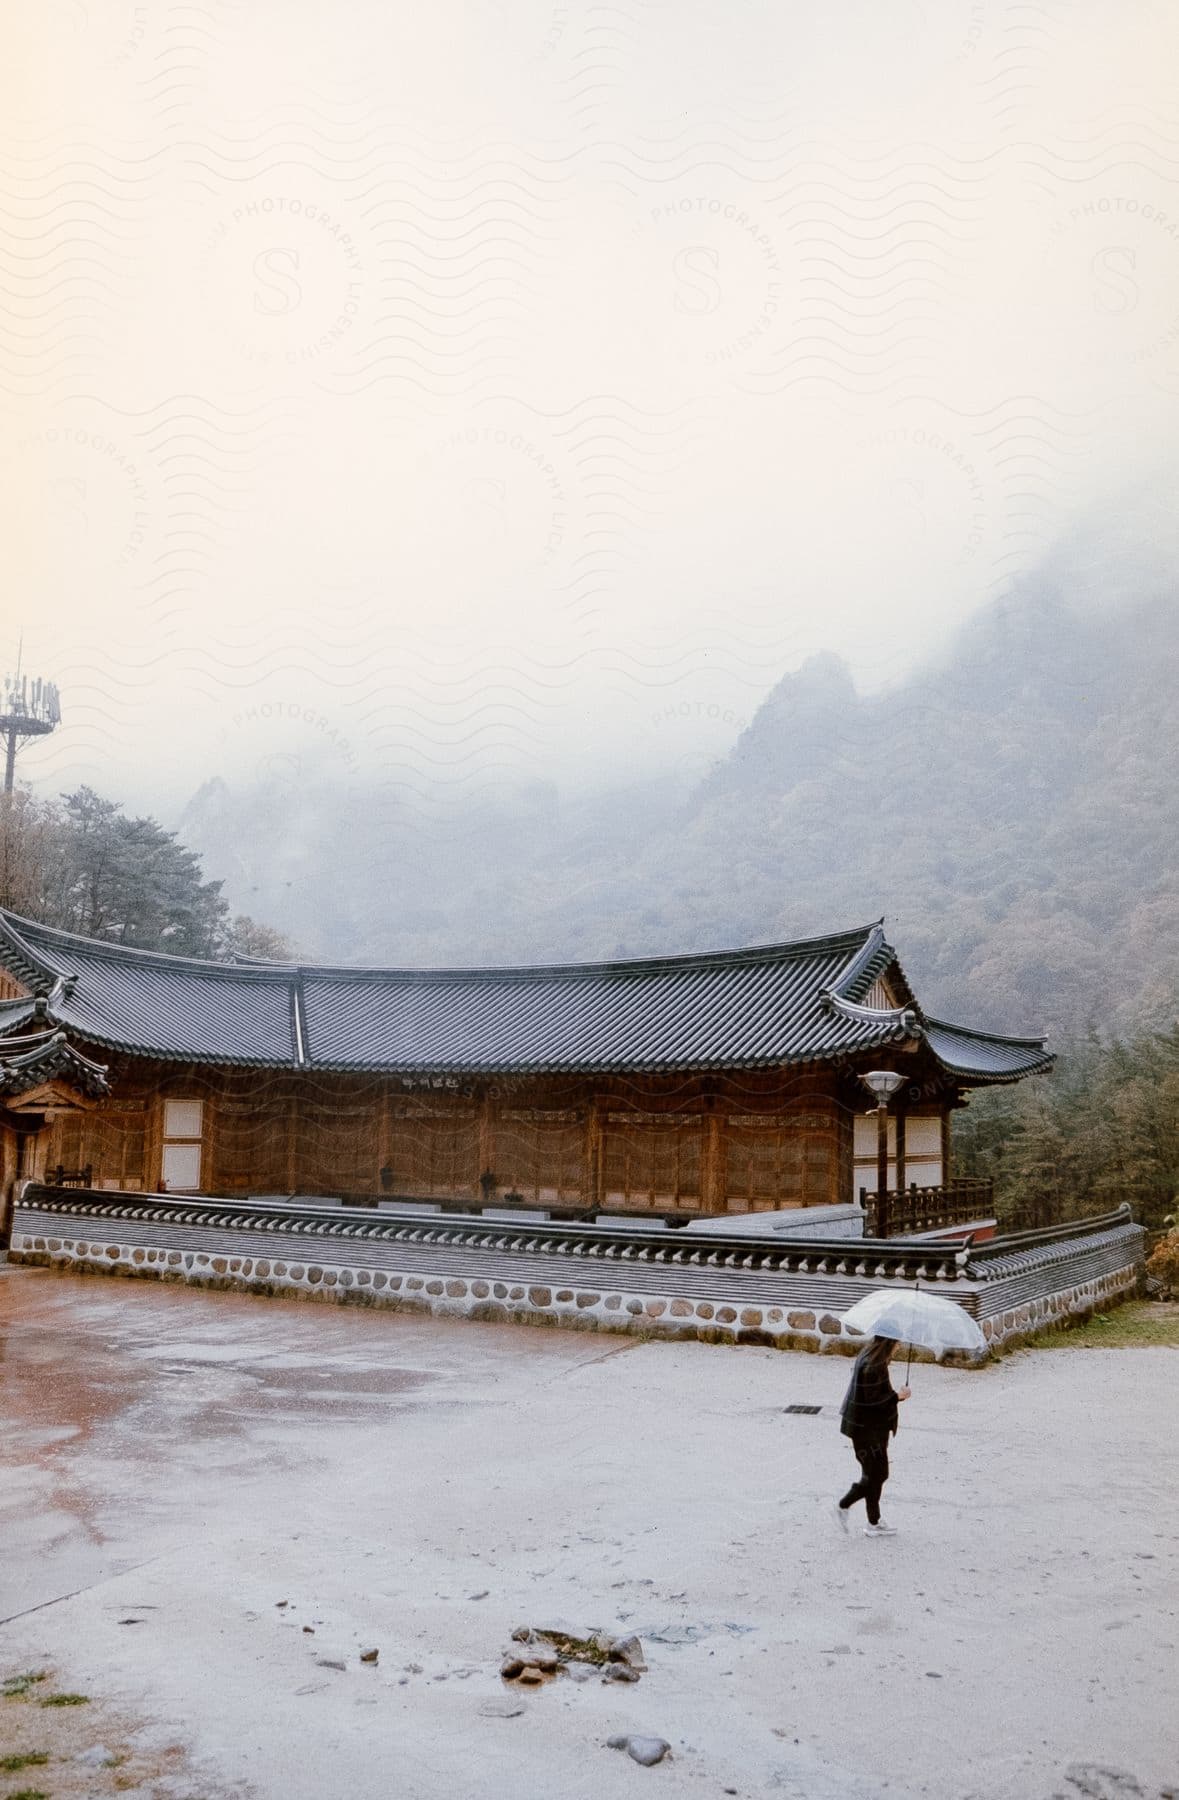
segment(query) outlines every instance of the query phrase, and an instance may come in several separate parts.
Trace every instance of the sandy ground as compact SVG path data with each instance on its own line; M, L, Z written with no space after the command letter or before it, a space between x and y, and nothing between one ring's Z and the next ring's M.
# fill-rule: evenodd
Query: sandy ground
M0 1277L0 1676L45 1666L56 1684L92 1696L84 1737L103 1742L102 1712L143 1721L119 1791L281 1800L451 1800L724 1795L793 1800L1035 1800L1161 1796L1179 1776L1174 1708L1177 1634L1179 1353L1170 1349L1022 1353L981 1374L916 1368L884 1509L900 1535L884 1542L841 1533L827 1509L852 1472L834 1414L849 1370L841 1359L445 1322L10 1268ZM639 1632L651 1667L635 1687L559 1681L528 1695L516 1717L494 1716L500 1656L514 1625L555 1622ZM673 1754L645 1769L604 1742L626 1730L662 1735ZM0 1799L33 1780L49 1794L91 1790L52 1781L53 1767L0 1777ZM187 1750L183 1772L152 1774L178 1742ZM0 1702L0 1738L14 1735L17 1702ZM784 1413L789 1403L823 1405L818 1417Z

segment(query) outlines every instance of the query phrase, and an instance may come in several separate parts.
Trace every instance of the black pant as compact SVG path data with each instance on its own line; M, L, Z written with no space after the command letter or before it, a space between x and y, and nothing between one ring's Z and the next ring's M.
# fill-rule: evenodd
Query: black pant
M887 1438L866 1438L857 1436L852 1439L852 1445L861 1469L861 1477L838 1503L842 1509L848 1509L861 1499L865 1501L869 1524L878 1524L880 1516L880 1496L889 1474Z

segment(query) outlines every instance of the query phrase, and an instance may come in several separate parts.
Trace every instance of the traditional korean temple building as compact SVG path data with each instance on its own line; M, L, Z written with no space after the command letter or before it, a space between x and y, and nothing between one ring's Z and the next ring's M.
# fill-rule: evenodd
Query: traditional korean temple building
M890 1111L890 1187L949 1185L949 1117L974 1087L1015 1081L1052 1064L1042 1038L1001 1037L949 1024L923 1012L879 923L806 941L710 953L592 964L452 970L379 970L262 963L214 964L85 939L0 912L0 1129L6 1190L20 1177L83 1181L88 1188L212 1195L375 1197L622 1212L720 1214L851 1202L860 1187L876 1187L877 1122L860 1075L883 1067L904 1077Z

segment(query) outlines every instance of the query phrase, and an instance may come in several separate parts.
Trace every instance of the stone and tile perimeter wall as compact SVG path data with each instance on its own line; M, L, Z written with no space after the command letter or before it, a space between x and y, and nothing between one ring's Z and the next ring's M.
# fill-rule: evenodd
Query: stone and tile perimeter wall
M1140 1285L1144 1235L1126 1210L1049 1232L1020 1234L963 1252L958 1245L866 1240L818 1244L634 1231L510 1224L467 1226L408 1217L341 1221L339 1211L243 1207L231 1202L185 1202L168 1197L55 1190L29 1186L16 1208L11 1260L81 1273L117 1274L207 1287L466 1318L852 1354L864 1340L844 1328L840 1314L865 1294L890 1284L923 1286L960 1304L981 1326L990 1352L1130 1296ZM986 1353L945 1359L967 1364L986 1359Z

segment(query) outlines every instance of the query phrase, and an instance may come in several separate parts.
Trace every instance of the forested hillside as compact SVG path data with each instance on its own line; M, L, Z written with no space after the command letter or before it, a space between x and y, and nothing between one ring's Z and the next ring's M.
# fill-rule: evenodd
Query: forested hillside
M730 755L693 792L659 781L571 806L541 783L428 818L354 779L339 793L313 782L238 790L214 780L192 802L180 828L236 903L286 929L308 953L350 960L443 964L662 953L816 933L883 915L923 1001L933 1010L1004 1028L1128 1030L1173 1024L1179 992L1179 800L1174 776L1179 748L1179 644L1172 601L1152 595L1133 608L1082 613L1051 592L976 620L944 659L884 695L860 697L840 662L821 656L773 689Z
M1177 794L1179 650L1171 601L1150 603L1131 614L1081 615L1049 596L1035 606L996 612L971 625L944 666L921 673L887 696L859 700L841 666L823 658L776 688L728 760L703 784L677 829L640 858L633 876L648 910L640 925L645 944L674 929L693 942L777 935L883 913L926 1005L993 1025L1129 1027L1173 1023L1179 987L1179 800Z
M0 906L61 929L142 948L213 959L244 955L281 956L286 942L275 932L231 911L221 892L222 882L204 880L199 858L151 818L128 816L120 805L84 787L56 801L39 799L23 788L0 798Z

